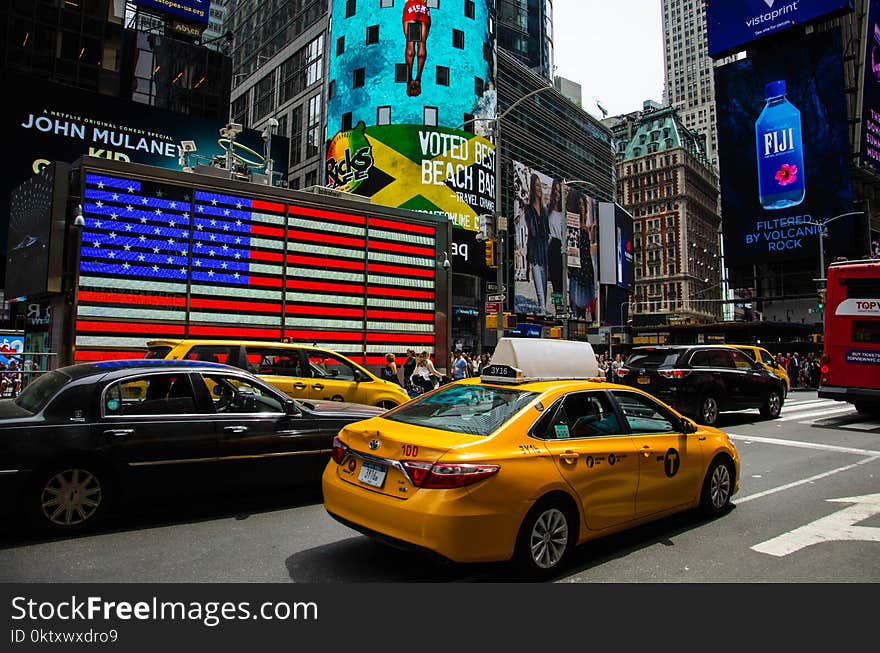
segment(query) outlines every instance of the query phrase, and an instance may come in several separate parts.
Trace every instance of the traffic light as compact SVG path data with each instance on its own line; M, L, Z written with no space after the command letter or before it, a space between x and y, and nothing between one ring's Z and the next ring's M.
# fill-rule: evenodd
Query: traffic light
M561 339L563 336L563 330L561 326L555 326L550 328L549 337L555 339Z
M517 316L512 313L503 313L503 329L517 329Z
M498 321L499 317L497 313L493 313L485 316L486 328L488 330L497 330L498 326Z
M821 311L824 309L825 302L825 298L826 294L824 290L821 290L817 292L818 309Z
M485 241L485 261L487 266L491 268L496 268L495 253L495 241L490 239Z

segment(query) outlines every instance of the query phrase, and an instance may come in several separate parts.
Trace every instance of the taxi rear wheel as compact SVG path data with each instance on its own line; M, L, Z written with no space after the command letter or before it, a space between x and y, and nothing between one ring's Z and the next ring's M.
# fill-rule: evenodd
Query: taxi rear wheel
M515 556L515 563L530 576L548 576L558 570L566 560L575 542L576 528L571 509L560 500L550 499L539 503L528 513L520 529Z
M730 462L718 456L711 464L704 481L701 497L700 509L706 516L714 516L724 511L729 505L734 486L734 474Z

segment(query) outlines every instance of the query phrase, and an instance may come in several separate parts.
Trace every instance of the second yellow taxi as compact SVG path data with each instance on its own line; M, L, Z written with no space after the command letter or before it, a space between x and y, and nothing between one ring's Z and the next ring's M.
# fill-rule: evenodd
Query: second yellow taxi
M587 380L596 375L596 360L589 343L534 339L502 339L483 377L450 383L377 417L346 426L337 437L322 482L325 508L338 522L394 545L430 551L456 562L514 561L536 576L557 573L576 544L685 510L699 508L710 516L724 513L739 485L739 455L726 434L715 428L700 426L639 389Z

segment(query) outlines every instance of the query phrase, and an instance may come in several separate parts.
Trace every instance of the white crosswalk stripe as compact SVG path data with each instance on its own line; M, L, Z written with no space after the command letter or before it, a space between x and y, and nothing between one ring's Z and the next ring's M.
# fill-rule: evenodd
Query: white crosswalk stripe
M853 406L832 400L820 399L815 400L811 400L787 402L783 405L783 409L781 415L776 421L788 422L786 421L805 420L812 418L819 419L840 416L854 411ZM802 423L812 423L813 419Z

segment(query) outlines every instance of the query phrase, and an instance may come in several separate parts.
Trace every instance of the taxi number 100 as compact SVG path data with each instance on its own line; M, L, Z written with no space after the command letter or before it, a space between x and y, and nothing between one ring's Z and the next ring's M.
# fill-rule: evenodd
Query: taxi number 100
M402 445L403 456L408 457L417 457L419 449L418 446L406 444Z

